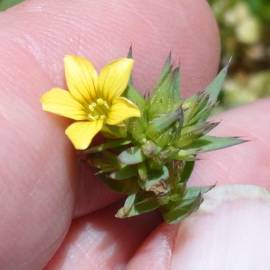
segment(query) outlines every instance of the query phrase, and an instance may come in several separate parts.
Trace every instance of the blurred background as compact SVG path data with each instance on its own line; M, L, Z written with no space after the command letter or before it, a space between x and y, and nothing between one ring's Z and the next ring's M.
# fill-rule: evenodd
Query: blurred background
M220 28L222 43L222 58L221 65L225 65L232 55L232 62L229 75L225 83L224 88L220 97L220 105L217 111L222 111L234 107L252 102L260 98L270 96L270 0L209 0L210 3L218 21ZM4 10L24 0L0 0L0 10Z
M226 63L231 56L233 57L229 75L224 86L224 89L220 98L221 100L219 109L222 110L252 102L259 98L270 96L270 0L209 0L219 24L222 41L222 66Z

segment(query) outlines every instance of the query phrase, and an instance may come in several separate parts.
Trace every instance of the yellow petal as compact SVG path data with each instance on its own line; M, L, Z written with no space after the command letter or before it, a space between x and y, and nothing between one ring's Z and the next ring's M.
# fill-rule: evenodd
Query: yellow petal
M123 97L119 97L119 98L113 100L113 103L110 109L108 116L106 120L106 123L110 125L116 125L131 117L140 117L141 115L140 111L136 105L127 99Z
M98 80L98 95L108 101L112 101L115 98L120 97L126 88L129 81L133 65L134 64L134 60L129 58L122 58L117 60L116 60L109 64L104 67L101 71Z
M85 104L89 104L90 102L96 98L97 80L98 76L96 71L92 63L83 57L67 55L64 59L65 69L65 74L68 88L73 97L80 102Z
M85 120L87 119L87 115L85 111L83 106L77 101L73 98L69 92L65 90L57 88L53 88L42 96L41 99L42 106L44 111L47 111L53 113L69 118L76 120Z
M103 125L103 121L102 120L98 120L96 121L91 121L77 122L72 124L66 129L65 133L69 138L77 150L83 150L87 148L91 144L92 140L97 133L101 130Z

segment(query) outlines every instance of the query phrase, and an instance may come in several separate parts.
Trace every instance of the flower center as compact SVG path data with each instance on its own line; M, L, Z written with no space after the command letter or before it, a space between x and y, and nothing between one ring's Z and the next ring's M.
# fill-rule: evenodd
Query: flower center
M96 101L91 103L88 107L90 111L88 115L89 119L92 120L97 120L101 119L101 120L105 119L107 115L109 110L109 106L108 102L102 99L103 98L98 98Z

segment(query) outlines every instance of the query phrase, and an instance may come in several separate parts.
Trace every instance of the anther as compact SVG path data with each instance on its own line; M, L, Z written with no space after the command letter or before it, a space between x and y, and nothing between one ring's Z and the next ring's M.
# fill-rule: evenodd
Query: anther
M97 104L94 102L92 103L88 106L91 112L92 111L93 112L94 111Z
M103 99L99 98L98 97L97 102L99 105L103 105L105 103Z
M88 113L88 118L92 120L96 120L96 119L93 115L89 114Z

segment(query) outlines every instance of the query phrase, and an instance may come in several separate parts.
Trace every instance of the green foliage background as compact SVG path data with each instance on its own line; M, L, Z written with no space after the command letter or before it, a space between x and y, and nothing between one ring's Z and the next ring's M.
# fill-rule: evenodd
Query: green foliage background
M23 1L24 0L0 0L0 10L4 10Z
M226 63L231 56L233 57L232 65L220 99L220 106L218 110L225 110L232 107L255 101L257 99L270 96L270 0L209 0L219 23L222 40L222 46L223 50L222 55L222 66ZM0 0L0 10L4 10L24 0Z
M231 55L233 58L232 65L221 96L221 103L220 110L225 110L231 107L237 106L251 102L264 97L270 96L270 0L263 0L209 0L214 11L220 27L222 42L222 59L224 64Z

